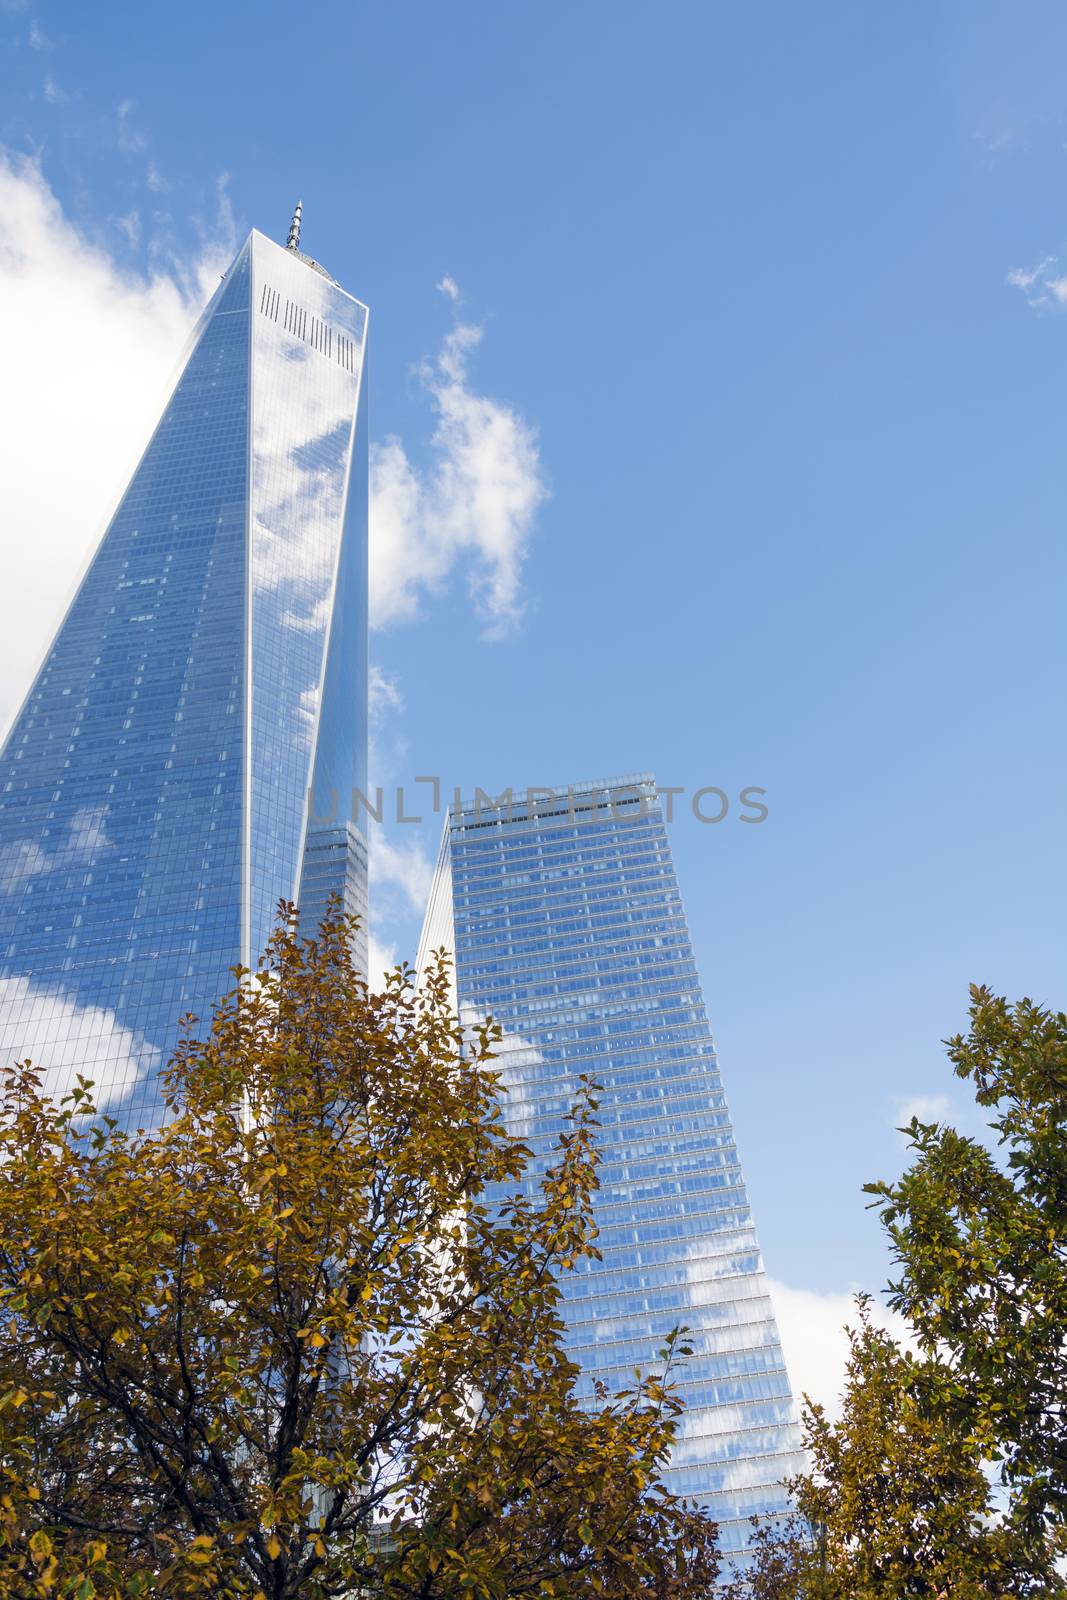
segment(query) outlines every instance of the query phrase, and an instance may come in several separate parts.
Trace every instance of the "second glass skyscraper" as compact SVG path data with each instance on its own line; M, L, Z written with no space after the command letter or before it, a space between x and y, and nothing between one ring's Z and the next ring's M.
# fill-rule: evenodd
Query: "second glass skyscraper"
M446 827L417 959L421 970L440 946L454 953L457 1006L465 1024L492 1016L505 1031L500 1057L508 1125L535 1153L532 1183L544 1169L583 1072L601 1083L601 1185L595 1202L602 1262L586 1262L565 1283L569 1350L583 1369L583 1391L592 1404L596 1379L612 1391L630 1386L634 1366L654 1370L664 1335L676 1325L688 1326L694 1353L680 1373L686 1407L667 1479L677 1492L699 1499L720 1524L722 1549L736 1557L750 1538L750 1518L787 1510L782 1480L803 1466L790 1389L654 780L646 775L606 784L573 786L527 803L521 793L452 810Z

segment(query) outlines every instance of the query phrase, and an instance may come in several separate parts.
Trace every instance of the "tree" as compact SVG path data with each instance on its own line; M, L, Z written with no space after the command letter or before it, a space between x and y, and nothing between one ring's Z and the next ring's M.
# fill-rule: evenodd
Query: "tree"
M518 1190L530 1154L502 1126L490 1027L467 1040L450 1014L443 958L420 994L400 969L375 996L352 965L345 919L328 920L315 940L301 941L290 907L263 960L218 1007L208 1039L185 1038L166 1074L169 1121L157 1132L128 1134L94 1110L88 1082L56 1109L27 1063L6 1079L0 1121L0 1596L171 1596L319 1600L351 1594L474 1600L532 1596L706 1596L716 1573L714 1526L667 1491L660 1477L680 1405L670 1379L682 1345L669 1339L661 1371L592 1410L575 1395L576 1368L563 1353L560 1279L596 1251L591 1209L597 1166L594 1089L585 1082L536 1205ZM489 1185L512 1196L491 1206Z
M1035 1564L1010 1527L994 1517L994 1495L984 1465L982 1440L947 1417L937 1401L944 1376L936 1361L911 1353L871 1322L868 1297L860 1296L858 1325L850 1331L841 1417L832 1421L820 1404L805 1402L804 1428L812 1469L791 1484L799 1519L781 1540L769 1536L758 1549L757 1572L765 1597L799 1595L806 1600L903 1600L907 1597L960 1600L999 1600L999 1596L1050 1595L1048 1562Z
M954 1431L931 1399L932 1364L907 1351L871 1321L868 1297L860 1296L858 1324L850 1333L841 1418L832 1421L822 1406L807 1399L802 1417L811 1470L790 1483L797 1514L784 1525L757 1527L752 1565L743 1582L727 1587L723 1600L954 1600L998 1600L1002 1597L1060 1592L1044 1587L1048 1574L1044 1564L1036 1573L1010 1530L991 1516L993 1498L979 1442L971 1435Z
M791 1484L798 1517L786 1527L759 1529L747 1594L754 1600L892 1600L907 1596L977 1600L1006 1596L1063 1596L1067 1489L1067 1343L1067 1019L1024 1001L1015 1006L973 988L970 1032L947 1042L957 1075L970 1080L1000 1145L1000 1154L950 1128L913 1120L906 1131L915 1158L899 1182L869 1184L901 1271L889 1300L908 1322L915 1347L910 1351L873 1325L863 1296L858 1328L850 1331L850 1353L839 1421L808 1400L802 1421L812 1469Z
M913 1121L908 1131L917 1159L899 1182L871 1184L901 1275L891 1287L891 1303L908 1318L925 1352L944 1351L950 1375L939 1396L947 1413L982 1439L987 1455L1001 1464L1011 1517L1021 1536L1040 1544L1048 1535L1062 1537L1067 1517L1067 1018L1024 999L1014 1006L981 987L971 987L971 1031L947 1041L956 1075L971 1082L998 1142L999 1157L982 1143L944 1127Z

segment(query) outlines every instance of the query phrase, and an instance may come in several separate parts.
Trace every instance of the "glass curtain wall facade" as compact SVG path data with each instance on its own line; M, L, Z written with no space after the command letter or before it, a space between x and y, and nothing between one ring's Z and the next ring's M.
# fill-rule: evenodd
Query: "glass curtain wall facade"
M521 791L452 810L446 825L420 943L419 970L441 946L453 953L458 1015L468 1025L492 1015L505 1032L500 1058L508 1126L535 1151L532 1183L544 1169L583 1072L601 1084L602 1162L596 1208L602 1262L586 1262L565 1284L569 1352L583 1369L583 1395L593 1405L596 1379L613 1392L629 1386L634 1366L654 1370L663 1337L674 1325L688 1326L694 1353L680 1373L686 1408L667 1477L674 1491L699 1499L720 1524L722 1547L742 1563L752 1515L776 1515L788 1507L781 1481L802 1466L793 1402L654 780L641 777L565 788L528 803Z
M0 753L0 1064L29 1057L45 1072L48 1091L61 1095L79 1072L96 1083L99 1102L131 1125L153 1123L161 1113L156 1077L174 1044L181 1015L208 1016L236 964L253 965L268 937L279 898L300 900L306 927L336 890L351 911L366 911L366 842L343 818L352 815L351 790L366 788L367 628L367 459L365 358L368 312L309 257L251 232L197 326L167 405Z

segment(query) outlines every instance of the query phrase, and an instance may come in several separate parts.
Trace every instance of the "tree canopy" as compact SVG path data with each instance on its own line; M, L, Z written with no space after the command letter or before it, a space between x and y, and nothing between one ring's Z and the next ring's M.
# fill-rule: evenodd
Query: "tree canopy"
M914 1120L905 1131L913 1157L901 1179L867 1186L886 1231L899 1274L890 1289L889 1304L904 1315L912 1343L908 1349L873 1324L863 1297L850 1348L839 1419L808 1400L803 1423L812 1469L791 1484L798 1515L790 1527L758 1530L753 1570L743 1591L748 1600L993 1600L1009 1596L1067 1596L1067 1018L1024 1000L1015 1005L975 986L968 1033L946 1041L957 1076L971 1083L991 1138L968 1137L948 1126Z
M410 971L396 971L375 995L352 963L345 919L328 920L315 940L303 940L289 907L256 973L241 972L202 1040L191 1025L165 1076L169 1115L162 1129L129 1133L96 1112L87 1081L57 1108L28 1062L6 1077L0 1116L0 1596L209 1596L230 1600L320 1600L352 1594L472 1600L512 1597L707 1596L717 1570L713 1524L668 1492L661 1478L679 1407L670 1376L682 1347L669 1339L659 1371L636 1379L632 1392L583 1405L562 1341L561 1280L596 1249L591 1200L596 1184L596 1092L585 1081L535 1204L520 1191L530 1152L505 1132L488 1026L466 1038L450 1013L444 960L417 991ZM489 1205L489 1185L512 1198Z
M905 1315L925 1353L941 1353L947 1375L940 1399L956 1424L969 1428L1001 1471L1011 1519L1022 1537L1039 1539L1067 1522L1067 1018L1024 999L1015 1005L974 986L969 1033L947 1041L955 1075L970 1083L994 1137L994 1148L947 1127L913 1121L908 1131L916 1160L899 1181L868 1186L888 1233L899 1275L891 1287L890 1303Z

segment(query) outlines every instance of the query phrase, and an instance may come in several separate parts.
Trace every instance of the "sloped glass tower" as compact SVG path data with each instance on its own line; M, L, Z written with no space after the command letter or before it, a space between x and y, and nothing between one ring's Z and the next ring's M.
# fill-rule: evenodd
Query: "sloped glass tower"
M253 964L269 935L278 898L299 900L306 927L336 890L353 911L366 911L366 843L350 825L318 826L315 814L349 816L351 788L366 789L367 547L366 309L299 249L300 207L285 248L252 231L201 317L168 403L0 753L0 1064L28 1057L46 1071L49 1091L60 1095L79 1072L95 1081L99 1102L131 1124L153 1123L160 1111L156 1075L174 1044L181 1015L207 1016L236 964Z
M533 1182L544 1170L583 1072L600 1082L601 1186L595 1199L602 1262L586 1262L565 1284L569 1352L583 1368L583 1393L592 1405L597 1379L611 1392L631 1386L634 1366L654 1371L664 1335L678 1324L688 1326L694 1353L680 1373L686 1408L667 1479L676 1492L700 1500L719 1523L722 1549L743 1564L752 1515L773 1516L788 1508L781 1480L803 1467L792 1398L654 779L645 776L491 799L450 811L419 944L419 970L441 946L453 953L458 1015L470 1026L491 1015L505 1031L499 1058L508 1127L534 1151Z

